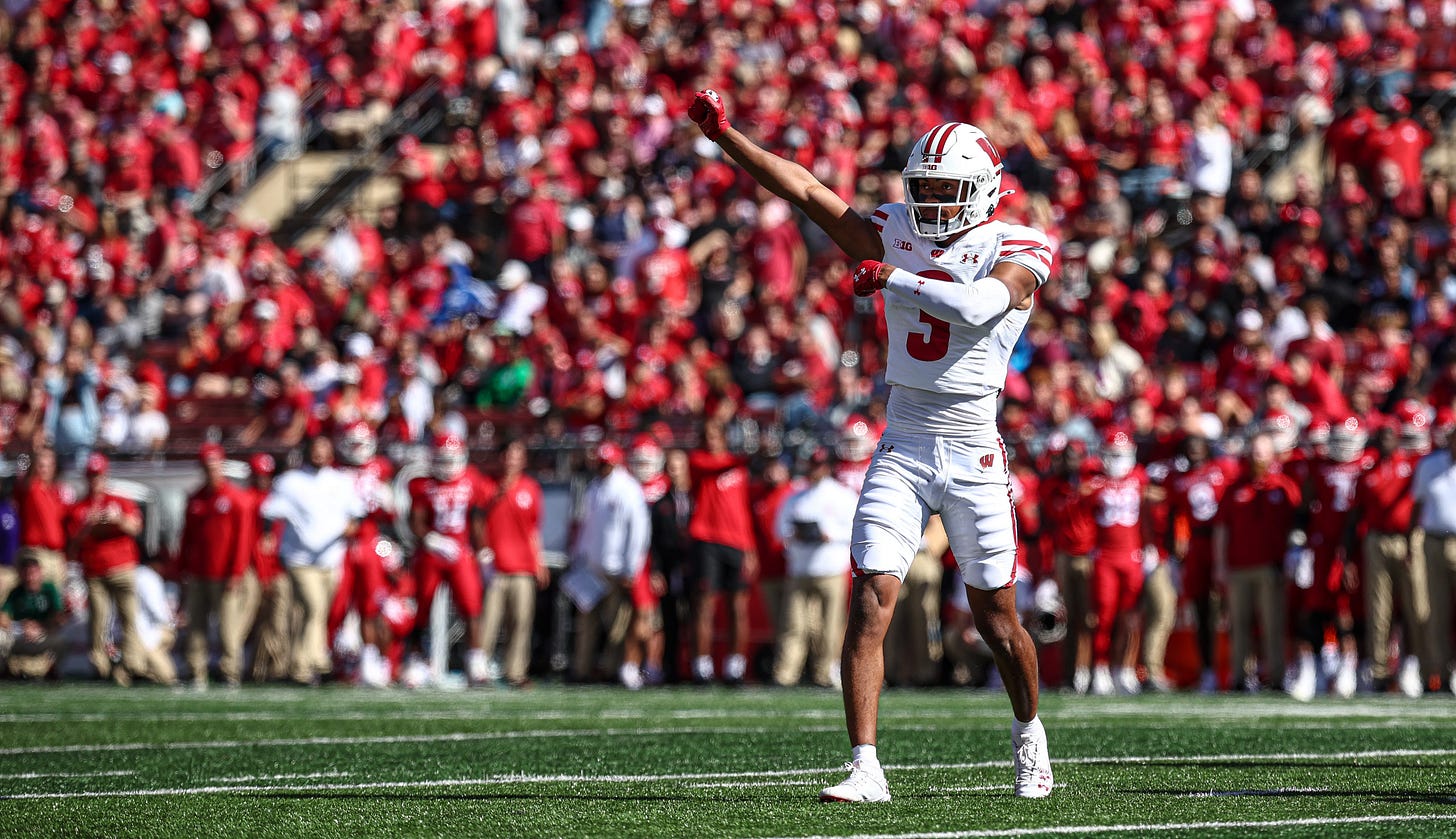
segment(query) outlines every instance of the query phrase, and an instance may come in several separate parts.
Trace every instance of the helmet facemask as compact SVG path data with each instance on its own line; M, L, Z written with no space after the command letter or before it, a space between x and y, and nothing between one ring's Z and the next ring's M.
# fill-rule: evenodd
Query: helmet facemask
M903 175L905 201L918 235L933 241L943 240L985 222L994 212L1000 196L996 192L997 184L992 183L993 177L990 172L983 172L967 177L929 174Z

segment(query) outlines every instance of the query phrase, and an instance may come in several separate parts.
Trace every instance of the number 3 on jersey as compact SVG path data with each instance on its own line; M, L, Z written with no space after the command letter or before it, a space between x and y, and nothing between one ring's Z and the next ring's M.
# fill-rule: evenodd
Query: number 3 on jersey
M950 323L932 316L922 310L919 321L930 326L929 332L923 334L911 332L906 339L906 348L909 355L916 360L928 362L938 361L945 357L948 351L950 338ZM947 272L932 269L916 275L927 279L950 282L955 282L954 278Z

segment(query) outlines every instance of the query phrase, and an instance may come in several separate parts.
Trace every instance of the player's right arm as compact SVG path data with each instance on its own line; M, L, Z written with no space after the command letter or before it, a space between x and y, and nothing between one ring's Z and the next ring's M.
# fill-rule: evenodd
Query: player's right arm
M729 125L721 98L716 91L706 90L698 92L689 110L689 116L710 140L714 141L764 188L795 205L832 238L845 253L853 260L880 259L884 256L884 246L878 232L869 220L859 215L835 193L821 183L804 167L769 152Z

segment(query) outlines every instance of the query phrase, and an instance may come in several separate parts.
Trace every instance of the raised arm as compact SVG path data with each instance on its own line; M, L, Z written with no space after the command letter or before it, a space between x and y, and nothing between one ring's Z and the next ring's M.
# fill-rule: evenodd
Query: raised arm
M689 116L710 140L714 141L764 188L795 205L831 237L849 257L856 260L879 259L884 255L883 243L870 221L858 214L834 192L822 184L804 167L769 152L729 125L722 99L716 91L706 90L698 93L689 109Z

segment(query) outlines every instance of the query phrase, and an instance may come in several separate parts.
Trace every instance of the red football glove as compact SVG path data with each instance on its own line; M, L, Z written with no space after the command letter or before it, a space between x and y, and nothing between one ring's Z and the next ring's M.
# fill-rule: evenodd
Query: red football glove
M696 123L708 139L715 141L730 127L721 97L716 91L710 89L698 92L688 110L689 118Z
M866 297L873 296L876 292L884 288L886 281L881 275L889 272L881 270L887 265L881 261L867 259L860 262L853 275L853 284L855 296Z

